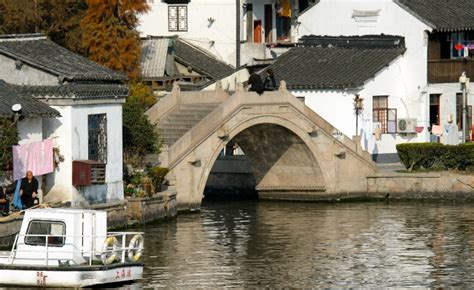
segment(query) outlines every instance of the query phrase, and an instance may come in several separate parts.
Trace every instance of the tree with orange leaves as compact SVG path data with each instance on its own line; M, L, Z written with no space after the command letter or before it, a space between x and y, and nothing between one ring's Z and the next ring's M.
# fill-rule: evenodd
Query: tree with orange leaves
M137 77L139 73L139 62L141 49L139 35L137 28L139 14L145 13L149 10L149 6L146 0L87 0L88 8L85 17L81 20L82 36L82 43L90 59L113 69L124 72L131 78Z

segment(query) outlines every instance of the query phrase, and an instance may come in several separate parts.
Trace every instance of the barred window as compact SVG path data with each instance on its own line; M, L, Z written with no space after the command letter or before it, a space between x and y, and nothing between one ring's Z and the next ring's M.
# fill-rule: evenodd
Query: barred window
M172 5L168 6L168 23L169 31L187 31L188 29L188 15L187 6L183 5L179 5L177 6L175 5L171 6Z
M106 114L96 114L88 116L88 159L105 163L107 162L107 121Z

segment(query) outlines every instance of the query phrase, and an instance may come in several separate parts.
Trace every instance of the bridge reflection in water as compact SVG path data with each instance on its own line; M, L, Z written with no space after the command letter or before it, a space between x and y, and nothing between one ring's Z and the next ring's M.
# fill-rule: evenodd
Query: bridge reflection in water
M207 288L224 287L333 287L428 287L469 286L474 284L474 204L412 203L343 203L233 202L204 204L201 213L189 215L181 215L173 222L147 227L146 264L144 286Z

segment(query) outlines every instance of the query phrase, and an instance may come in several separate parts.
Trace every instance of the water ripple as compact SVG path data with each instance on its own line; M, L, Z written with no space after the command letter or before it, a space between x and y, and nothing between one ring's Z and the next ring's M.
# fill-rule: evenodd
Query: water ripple
M368 203L331 204L301 203L236 202L209 204L198 214L179 216L176 221L146 227L146 255L143 287L205 288L226 287L297 287L434 287L469 286L474 284L474 204L400 203L392 204Z

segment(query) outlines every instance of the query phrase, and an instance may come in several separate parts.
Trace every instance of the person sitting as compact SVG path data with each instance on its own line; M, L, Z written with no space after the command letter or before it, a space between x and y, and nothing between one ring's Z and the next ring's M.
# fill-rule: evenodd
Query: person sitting
M276 82L273 71L272 69L267 69L266 71L267 75L264 82L264 87L266 91L272 91L276 89Z
M7 195L6 195L4 190L3 187L0 187L0 211L1 211L3 216L5 216L9 214L10 208L10 200L9 200Z
M38 181L33 175L32 171L27 171L26 173L26 177L21 180L20 191L20 195L22 203L24 209L32 207L34 205L39 203L38 196L37 198L38 192Z
M251 75L248 80L249 87L249 91L253 91L258 93L260 96L264 91L264 89L262 81L259 75L254 73L254 74Z

